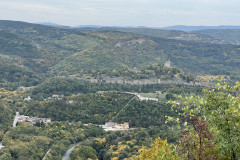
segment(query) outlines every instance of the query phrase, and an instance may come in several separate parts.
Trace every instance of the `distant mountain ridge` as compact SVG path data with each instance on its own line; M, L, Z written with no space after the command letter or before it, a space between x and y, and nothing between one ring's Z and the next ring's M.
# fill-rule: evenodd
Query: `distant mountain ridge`
M236 75L240 75L240 46L228 44L210 43L212 37L178 31L167 31L148 29L144 28L138 29L130 28L131 32L125 32L114 29L107 28L102 30L93 30L69 29L29 23L13 21L0 21L0 39L3 45L0 49L0 62L8 61L9 64L12 64L11 69L15 66L20 69L11 71L6 67L4 67L4 73L7 77L10 72L14 71L18 75L24 74L35 77L42 76L40 77L63 75L71 75L78 74L82 71L88 71L107 70L112 71L122 69L133 69L140 70L150 65L164 64L169 58L174 66L192 74ZM188 37L197 39L186 40ZM12 81L18 82L18 80L12 79ZM4 78L2 81L4 81L8 78ZM209 38L209 43L206 39ZM35 82L30 83L35 85Z
M161 38L166 38L180 40L192 41L204 43L221 44L226 44L229 42L222 40L222 38L219 39L215 37L211 37L210 35L198 33L199 32L187 32L176 30L165 30L161 29L143 28L103 28L99 30L114 30L118 31L131 33L149 36Z
M174 30L187 31L187 32L199 30L214 29L240 29L240 26L225 25L215 26L189 26L181 25L177 25L175 26L171 26L160 28L163 29L170 30Z
M149 27L143 26L111 26L97 25L79 25L72 28L147 28Z
M178 25L163 27L158 27L140 26L119 26L101 25L87 25L89 24L83 25L79 25L72 27L61 25L55 23L49 22L37 22L34 24L38 24L50 26L57 26L61 27L62 26L72 28L94 28L98 29L100 28L104 29L109 28L129 28L133 29L134 28L143 28L154 29L171 30L175 30L188 32L200 30L206 30L223 29L221 30L228 29L240 29L240 26L231 25L227 25L211 26L206 26L202 25L198 26Z
M73 27L61 25L55 23L49 22L38 22L33 24L38 24L52 27L61 28L69 29Z
M60 25L55 23L49 22L37 22L34 24L38 24L50 26L62 26Z
M240 42L240 29L210 29L206 30L198 30L193 32L193 33L197 33L210 36L218 39L223 39L223 40L231 43L238 44L239 46Z

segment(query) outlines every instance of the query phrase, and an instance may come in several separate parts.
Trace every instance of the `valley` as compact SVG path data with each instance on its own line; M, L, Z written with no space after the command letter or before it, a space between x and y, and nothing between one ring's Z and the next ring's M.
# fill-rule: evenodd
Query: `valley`
M190 32L152 28L84 27L79 28L56 26L50 26L16 21L0 20L0 145L0 159L7 160L75 160L79 159L120 160L144 160L147 154L153 155L158 152L153 152L156 143L165 144L166 152L177 159L186 159L186 153L194 152L199 153L199 145L204 148L201 152L212 158L224 159L233 155L239 156L239 140L240 130L239 126L240 64L240 49L238 36L239 30L198 30ZM214 152L209 153L209 146L214 148ZM185 147L190 145L192 150Z

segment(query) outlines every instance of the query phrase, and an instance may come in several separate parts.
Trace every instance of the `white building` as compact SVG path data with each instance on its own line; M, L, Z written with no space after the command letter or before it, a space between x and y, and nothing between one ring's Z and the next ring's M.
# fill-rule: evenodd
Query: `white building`
M171 68L171 64L170 60L169 60L165 62L164 67L167 68Z
M26 101L30 101L31 99L31 97L29 96L23 99Z

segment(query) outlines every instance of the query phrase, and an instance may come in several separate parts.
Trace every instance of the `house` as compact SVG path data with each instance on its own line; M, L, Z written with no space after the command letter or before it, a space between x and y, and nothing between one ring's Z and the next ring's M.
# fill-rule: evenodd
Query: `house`
M130 123L126 122L122 124L115 123L115 128L120 129L129 129L129 124Z
M31 97L29 96L23 99L26 101L30 101L31 99Z
M30 116L19 115L18 120L20 122L26 121L29 117Z
M30 118L26 121L31 124L37 124L35 123L39 120L38 119L37 117L34 117Z
M50 123L51 122L51 118L41 118L42 122L46 124L46 123Z
M16 121L21 122L26 122L32 124L36 124L37 122L50 123L51 121L51 119L49 118L43 118L31 117L31 118L28 116L23 115L19 115L18 118L18 120Z
M28 119L27 118L27 122L31 124L36 124L37 122L42 123L46 123L44 124L49 123L51 122L51 119L49 118L41 118L33 117Z
M61 95L53 94L52 97L47 98L50 99L61 100L64 96L65 95Z
M53 93L52 98L59 98L60 96L61 95L54 94Z
M115 127L115 123L113 122L106 122L105 125L107 127L113 127L111 128Z
M107 128L111 128L122 129L129 129L129 124L130 123L126 122L122 124L120 124L112 122L106 122L104 126Z

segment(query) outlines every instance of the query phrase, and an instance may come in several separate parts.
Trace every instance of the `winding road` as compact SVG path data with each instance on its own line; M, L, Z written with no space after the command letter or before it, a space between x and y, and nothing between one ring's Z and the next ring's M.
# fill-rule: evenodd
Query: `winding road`
M2 142L0 142L0 150L6 146L4 146L2 144Z
M19 112L16 112L16 113L13 123L13 127L17 127L16 126L19 116Z
M80 144L75 144L75 145L71 147L71 148L67 150L62 158L62 160L68 160L72 151L75 150L73 149L79 145Z
M50 148L45 155L42 160L45 160L47 155L51 150Z

